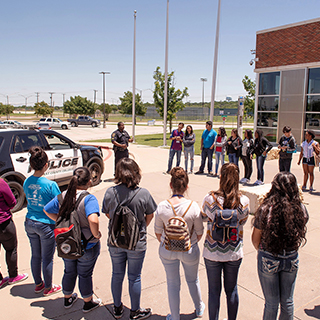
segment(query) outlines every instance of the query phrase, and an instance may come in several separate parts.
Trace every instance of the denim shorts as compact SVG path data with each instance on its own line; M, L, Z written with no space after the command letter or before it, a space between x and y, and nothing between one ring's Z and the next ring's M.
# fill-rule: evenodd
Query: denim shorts
M315 166L315 161L314 157L308 158L303 157L303 162L301 163L306 164L309 166Z

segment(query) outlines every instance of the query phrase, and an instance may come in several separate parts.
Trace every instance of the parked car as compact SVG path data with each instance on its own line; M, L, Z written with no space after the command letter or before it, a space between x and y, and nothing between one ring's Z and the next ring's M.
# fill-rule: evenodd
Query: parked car
M70 123L66 121L63 121L58 118L46 117L48 118L41 118L38 123L48 123L52 129L69 129L70 127Z
M4 120L3 123L5 125L8 127L15 128L27 128L27 126L18 121L14 120Z
M50 130L52 129L49 123L41 122L40 122L36 124L35 128L40 130L45 129Z
M70 122L72 127L76 127L80 125L90 125L93 127L97 127L101 125L100 120L94 119L92 117L88 116L79 116L78 119L69 119L66 121Z
M14 211L21 209L25 201L25 195L23 191L23 184L25 179L34 173L29 164L29 159L30 155L28 152L32 146L41 146L46 152L49 159L49 167L45 174L48 179L56 181L59 186L68 184L73 174L74 169L78 167L85 166L90 170L92 183L94 185L100 184L101 176L104 170L103 154L101 148L83 145L79 145L56 131L43 129L44 130L30 129L26 130L16 129L9 130L5 129L0 129L0 152L1 156L0 167L0 177L6 180L17 200L17 203L13 210Z
M312 126L319 126L319 119L313 118L311 118L307 121L309 121L309 125Z

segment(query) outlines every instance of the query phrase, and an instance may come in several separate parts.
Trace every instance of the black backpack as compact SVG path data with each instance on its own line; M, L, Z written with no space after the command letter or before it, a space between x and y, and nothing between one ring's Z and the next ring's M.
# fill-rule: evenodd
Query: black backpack
M140 231L140 225L137 217L128 206L140 190L140 187L138 190L127 203L125 206L124 203L120 203L119 199L115 190L113 187L113 191L118 202L118 205L115 211L113 218L111 222L111 226L109 231L108 244L114 246L125 249L131 250L135 250L136 245L139 239Z
M78 259L84 255L84 251L88 242L94 237L92 236L87 240L83 235L81 231L80 222L79 216L77 212L78 207L83 198L87 196L90 193L85 191L81 193L77 200L75 204L74 210L70 214L69 219L59 217L56 222L54 231L58 254L59 257L70 259ZM60 193L57 197L60 205L62 204L63 198Z

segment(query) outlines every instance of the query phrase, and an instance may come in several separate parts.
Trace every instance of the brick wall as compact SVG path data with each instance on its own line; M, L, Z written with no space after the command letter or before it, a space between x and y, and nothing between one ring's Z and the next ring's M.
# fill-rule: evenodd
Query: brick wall
M302 25L290 27L273 31L257 34L256 45L256 57L260 59L255 64L256 69L305 63L318 62L320 61L320 21Z

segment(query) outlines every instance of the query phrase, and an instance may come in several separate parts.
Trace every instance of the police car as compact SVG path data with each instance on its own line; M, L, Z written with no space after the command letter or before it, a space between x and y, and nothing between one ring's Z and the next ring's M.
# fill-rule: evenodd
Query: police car
M28 176L32 175L33 171L30 167L28 150L33 146L41 146L46 152L49 159L49 167L44 176L49 179L57 182L59 186L68 184L73 174L74 169L78 167L85 166L90 170L93 185L99 184L104 170L103 156L100 148L90 146L80 145L59 133L51 130L36 130L32 129L28 130L16 129L10 130L0 129L0 177L4 179L9 185L17 201L16 205L12 211L15 212L23 207L25 200L25 195L23 189L23 182Z

